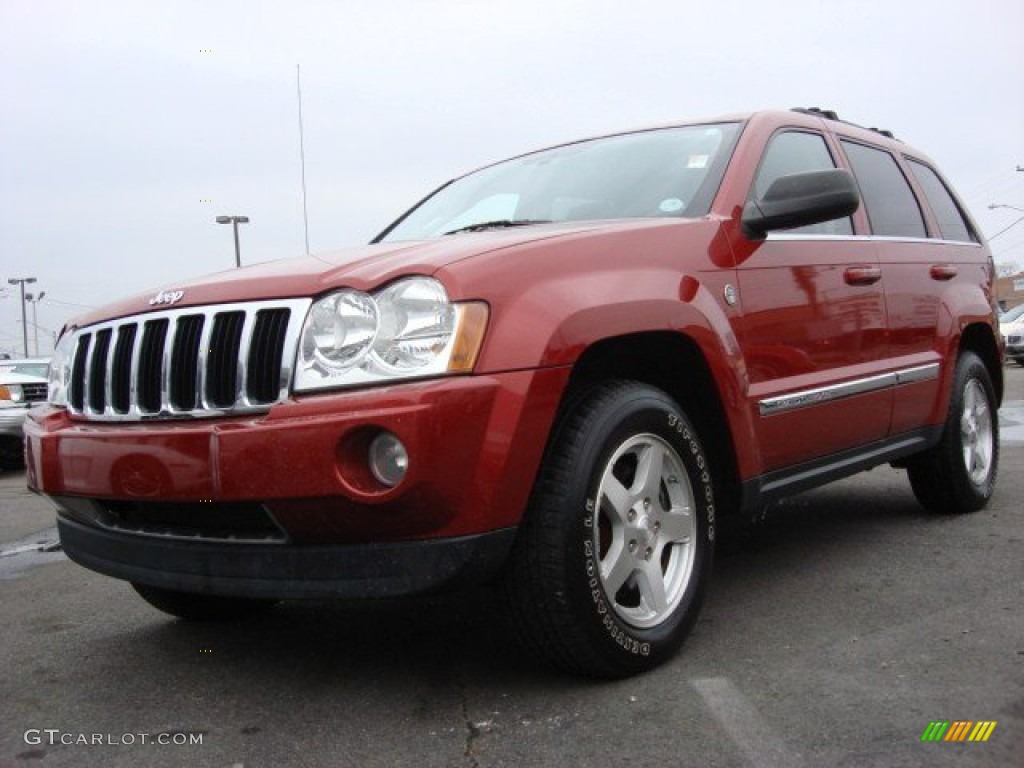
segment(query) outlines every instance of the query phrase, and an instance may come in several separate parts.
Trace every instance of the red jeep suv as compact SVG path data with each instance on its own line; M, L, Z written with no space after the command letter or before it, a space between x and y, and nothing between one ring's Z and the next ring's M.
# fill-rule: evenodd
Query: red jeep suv
M726 521L754 518L773 500L885 462L905 467L917 499L934 512L968 512L986 505L996 480L1002 348L995 320L991 255L964 207L927 157L885 132L855 126L824 110L801 109L725 117L580 141L521 156L454 179L413 207L366 247L233 270L121 302L79 318L64 330L51 370L49 406L34 411L25 429L29 485L57 504L60 537L70 559L130 583L152 605L185 619L238 616L290 597L371 598L410 594L492 579L500 584L510 618L526 645L570 671L613 678L648 669L669 657L693 625L708 582L717 529Z

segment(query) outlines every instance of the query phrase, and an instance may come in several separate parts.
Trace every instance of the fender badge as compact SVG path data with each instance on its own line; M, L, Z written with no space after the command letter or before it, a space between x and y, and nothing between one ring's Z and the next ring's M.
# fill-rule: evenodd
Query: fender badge
M725 300L728 305L733 306L736 304L738 297L735 287L731 284L727 284L723 291Z
M183 298L185 292L182 290L174 291L161 291L149 300L148 304L152 306L167 305L172 305L179 301Z

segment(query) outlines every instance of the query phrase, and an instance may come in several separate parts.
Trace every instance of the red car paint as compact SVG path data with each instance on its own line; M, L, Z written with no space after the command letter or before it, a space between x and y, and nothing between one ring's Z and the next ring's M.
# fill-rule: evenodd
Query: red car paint
M705 367L714 392L702 392L722 412L720 484L730 486L719 501L720 515L753 509L770 496L766 477L941 423L947 414L954 357L966 340L976 345L1000 391L999 344L993 313L991 255L982 241L952 243L937 236L940 225L909 172L930 237L917 240L874 238L864 205L852 216L853 235L845 238L749 237L739 221L767 142L782 130L809 131L823 137L839 168L849 168L840 137L885 149L904 168L907 155L928 162L919 152L875 132L796 111L738 116L743 127L708 212L698 218L637 218L554 223L462 234L411 243L381 243L313 258L290 260L227 272L165 289L185 291L175 308L264 299L315 297L341 287L372 291L402 276L423 275L440 279L452 301L481 300L490 308L486 333L472 374L338 391L294 394L260 414L173 421L96 422L54 407L35 412L26 426L29 487L58 499L137 500L218 504L249 501L263 503L294 545L416 541L451 538L515 527L521 520L558 410L583 359L611 340L672 339L692 349ZM774 399L900 372L914 372L937 363L939 374L778 413L764 413ZM368 437L381 429L397 435L409 449L409 474L394 488L383 487L366 468ZM148 293L76 319L75 328L151 311ZM623 368L616 376L643 379L645 371Z

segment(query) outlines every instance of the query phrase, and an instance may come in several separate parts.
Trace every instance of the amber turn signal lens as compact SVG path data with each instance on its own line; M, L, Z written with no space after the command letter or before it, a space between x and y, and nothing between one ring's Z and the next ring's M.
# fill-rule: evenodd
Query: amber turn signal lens
M458 304L458 324L448 368L448 372L467 373L472 371L476 363L482 344L487 325L489 314L488 305L483 302L467 302Z

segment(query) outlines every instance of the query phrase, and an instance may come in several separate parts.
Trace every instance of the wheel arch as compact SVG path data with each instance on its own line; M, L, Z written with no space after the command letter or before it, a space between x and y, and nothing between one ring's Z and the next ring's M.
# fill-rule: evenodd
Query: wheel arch
M704 448L716 471L714 475L714 489L718 511L728 516L739 509L740 485L736 448L723 401L713 371L700 347L692 338L680 333L668 331L650 331L603 339L595 342L586 348L574 364L562 406L579 393L599 382L611 379L627 379L644 383L662 390L676 401L694 423Z
M1004 381L1002 363L1002 356L991 326L986 323L976 322L965 327L961 333L959 352L972 351L982 360L988 370L996 395L997 405L1001 405L1004 392Z

